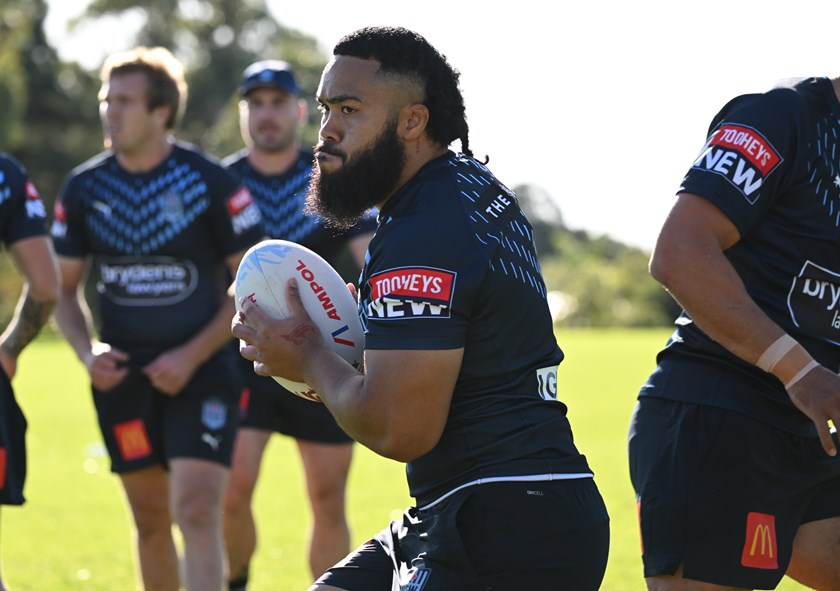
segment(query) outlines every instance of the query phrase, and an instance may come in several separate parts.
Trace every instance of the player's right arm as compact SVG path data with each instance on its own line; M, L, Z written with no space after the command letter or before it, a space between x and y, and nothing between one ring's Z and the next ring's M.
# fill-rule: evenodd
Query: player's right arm
M663 225L651 257L650 272L671 294L701 329L711 338L745 361L756 364L761 356L785 331L764 313L749 295L740 277L723 252L740 240L740 234L730 219L706 198L690 193L681 193ZM793 403L815 423L824 448L831 456L836 453L826 421L840 422L840 377L829 369L819 366L787 389ZM780 363L771 372L784 384L788 384L802 367L800 363Z
M10 378L14 376L18 357L22 351L37 335L52 313L58 298L58 273L55 256L50 239L44 235L37 235L14 242L9 249L13 262L22 275L24 282L14 314L6 329L0 337L0 362Z
M122 365L129 359L127 354L95 339L91 314L83 295L83 280L85 275L87 258L80 258L59 256L60 288L60 296L55 311L55 318L62 333L90 374L92 384L98 389L107 390L119 383L128 374L128 369Z

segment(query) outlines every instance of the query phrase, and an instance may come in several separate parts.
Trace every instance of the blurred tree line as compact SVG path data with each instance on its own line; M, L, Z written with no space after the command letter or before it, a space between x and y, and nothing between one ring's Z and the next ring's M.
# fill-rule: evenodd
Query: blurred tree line
M127 40L126 45L166 46L185 64L190 95L179 135L220 158L241 148L237 107L239 78L245 66L259 59L278 58L294 64L301 88L309 89L310 117L303 133L304 144L315 144L319 117L312 97L327 59L314 39L278 23L269 12L264 0L160 0L140 6L132 0L92 0L78 22L130 14L142 23L135 38ZM99 73L62 59L46 37L44 25L49 7L46 0L0 0L0 150L11 153L25 164L50 210L64 178L73 168L103 149L98 110ZM566 228L556 204L538 188L527 185L514 188L535 226L542 265L558 326L649 326L669 324L677 311L670 298L647 274L647 253L604 237L591 238L587 233ZM9 318L19 290L19 279L5 256L0 258L0 320Z

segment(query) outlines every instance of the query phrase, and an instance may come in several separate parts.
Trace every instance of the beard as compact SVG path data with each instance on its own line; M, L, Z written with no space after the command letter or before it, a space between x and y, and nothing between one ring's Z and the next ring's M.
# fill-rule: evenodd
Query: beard
M341 157L344 163L334 172L322 172L316 159L307 193L305 211L320 216L328 227L343 230L349 229L359 222L365 212L383 201L396 189L407 159L404 147L397 134L397 119L393 118L386 125L382 133L368 146L350 159L345 153L327 144L321 146L320 151Z

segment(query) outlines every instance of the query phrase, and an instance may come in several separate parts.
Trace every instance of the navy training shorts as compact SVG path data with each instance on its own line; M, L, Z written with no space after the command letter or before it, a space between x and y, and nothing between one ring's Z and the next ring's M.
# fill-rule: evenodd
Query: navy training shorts
M0 368L0 504L11 505L22 505L25 501L23 491L26 474L26 458L25 437L27 422L22 411L18 405L10 382L6 374Z
M774 589L787 570L797 529L803 523L840 516L840 456L831 459L823 450L818 439L800 437L772 427L743 414L714 407L647 397L640 398L632 417L629 434L630 475L638 500L645 577L673 574L682 563L684 577L719 585L756 589Z
M156 465L168 466L169 460L176 458L188 458L208 460L229 467L238 424L237 403L242 386L241 376L231 351L224 347L200 367L185 388L175 396L168 396L155 389L140 369L133 364L127 377L113 389L105 391L93 389L93 397L103 438L111 460L111 471L118 473L130 472Z
M245 384L239 400L239 428L250 428L278 433L302 440L328 444L348 444L353 441L339 426L332 415L324 404L304 399L288 391L272 378L255 374L253 370L253 363L240 357Z
M601 584L606 567L609 547L609 517L599 491L591 478L532 482L496 482L466 487L428 509L409 508L400 521L396 521L324 574L317 582L353 591L390 591L395 588L410 591L521 591L525 589L573 589L577 591L596 591Z

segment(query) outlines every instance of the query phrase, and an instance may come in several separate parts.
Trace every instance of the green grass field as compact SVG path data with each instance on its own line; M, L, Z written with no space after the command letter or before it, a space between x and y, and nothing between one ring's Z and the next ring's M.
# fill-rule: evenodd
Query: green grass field
M132 551L131 522L118 480L112 475L102 447L84 371L65 342L43 337L24 353L14 385L28 421L29 474L25 493L29 502L22 508L6 507L0 516L0 551L5 579L15 591L130 591L137 588ZM643 591L634 495L629 480L626 457L626 432L637 389L653 367L655 353L665 341L670 329L561 331L557 336L567 356L560 370L560 396L568 405L577 443L589 460L612 517L611 553L603 591ZM260 525L260 545L252 566L252 591L294 591L306 589L310 581L305 564L305 543L309 520L298 457L289 439L275 437L269 449L256 499L256 509ZM384 459L357 445L348 491L349 512L354 543L361 543L409 505L403 465ZM783 591L797 591L805 588L786 580L777 588Z

